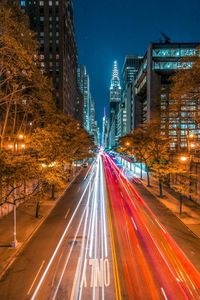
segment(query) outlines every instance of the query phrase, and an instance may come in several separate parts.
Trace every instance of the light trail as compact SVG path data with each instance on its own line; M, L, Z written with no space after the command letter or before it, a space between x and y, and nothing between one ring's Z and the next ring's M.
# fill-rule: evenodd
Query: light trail
M129 216L133 224L133 216L135 216L134 223L139 231L137 238L141 244L140 237L141 235L149 249L148 251L152 249L149 243L149 237L153 242L154 246L165 263L169 271L167 276L172 276L171 281L173 284L174 292L177 288L177 293L180 293L180 299L196 299L200 298L200 280L199 274L194 267L189 261L185 255L168 233L165 228L158 220L144 201L138 194L124 175L109 156L105 155L105 168L108 168L109 175L113 183L113 188L117 190L121 198L122 203L126 208L126 215ZM165 287L161 285L163 290L161 290L164 297L163 292L170 297L176 295L172 293L172 288L168 283ZM121 185L123 188L123 197L121 194ZM107 175L108 185L110 185L109 180ZM150 223L152 229L148 228ZM176 276L180 277L182 277L182 281ZM163 284L166 280L163 277ZM145 251L140 254L145 255ZM160 271L161 270L157 269L159 275ZM111 200L114 201L111 194ZM153 218L156 223L152 222ZM192 292L191 288L195 291L196 292ZM156 267L156 259L154 263ZM153 237L154 234L156 238Z
M83 219L86 211L87 209L87 205L84 210L81 218L77 229L75 235L72 245L71 245L69 253L66 260L60 277L56 288L54 294L52 298L52 300L55 300L60 286L62 280L67 266L73 249L75 242L77 238L78 233L82 224Z
M89 177L88 182L78 203L74 212L71 217L71 218L68 223L68 224L65 229L54 252L43 274L33 294L31 298L31 300L35 300L41 286L44 281L45 278L54 260L61 245L65 237L72 222L77 212L79 207L82 202L87 190L92 179L91 175L90 178ZM94 166L93 167L94 169Z

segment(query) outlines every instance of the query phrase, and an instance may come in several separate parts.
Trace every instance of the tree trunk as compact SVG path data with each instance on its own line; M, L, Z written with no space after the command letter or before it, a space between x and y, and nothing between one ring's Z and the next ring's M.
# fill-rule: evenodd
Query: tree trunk
M149 165L145 164L146 168L147 180L147 187L148 187L152 186L150 184L150 178L149 173L148 166Z
M181 217L182 212L182 208L183 202L182 194L180 194L179 201L179 205L180 203L179 208L179 214Z
M162 181L163 180L159 179L159 196L162 197L163 197L163 190Z
M52 184L51 187L51 199L55 199L55 184Z
M7 106L5 118L2 131L1 136L1 149L3 148L4 142L4 138L7 125L9 113L10 111L11 102L10 100Z
M3 194L2 187L2 176L0 176L0 203L4 202L3 201L2 198Z
M40 201L37 201L36 205L36 209L35 216L37 218L39 218L39 213L40 205Z
M142 180L143 179L142 170L142 163L140 163L140 179Z
M24 180L24 186L23 184L24 190L24 195L26 195L26 180Z

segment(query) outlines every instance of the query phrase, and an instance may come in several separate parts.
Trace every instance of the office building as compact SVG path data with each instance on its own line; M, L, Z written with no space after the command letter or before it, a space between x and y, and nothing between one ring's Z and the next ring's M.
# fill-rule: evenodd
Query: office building
M109 129L109 147L112 148L117 146L119 135L118 137L119 132L118 125L119 116L118 116L121 100L121 88L118 69L117 62L118 61L114 61L110 89L110 117L109 124L110 122Z
M90 107L91 103L90 84L89 76L87 73L86 67L83 65L78 65L77 74L77 79L79 88L81 93L83 97L83 126L89 133L91 129L91 121L90 117L91 109Z
M40 44L39 55L40 53L40 67L52 80L54 87L54 94L57 108L65 113L73 116L77 118L77 101L81 100L77 94L77 50L74 31L73 13L73 9L71 0L47 1L41 1L37 0L33 1L24 1L20 0L19 2L25 13L29 16L31 29L37 33Z
M136 78L134 88L134 128L151 120L159 120L162 134L171 138L171 149L178 150L187 148L187 144L188 132L196 135L199 140L200 136L200 131L198 127L199 125L194 122L193 116L195 112L198 109L196 101L186 101L182 103L179 114L175 116L171 109L174 103L170 98L171 76L181 69L186 69L191 68L196 53L196 49L199 44L195 43L154 43L150 44L144 57ZM183 57L187 57L187 61L183 61Z
M142 57L140 56L139 56L130 55L125 57L125 59L122 72L122 103L121 108L122 106L121 121L121 136L123 136L131 132L133 128L133 97L133 88L135 79L139 68L142 61Z
M109 120L106 114L106 111L104 107L104 115L102 125L103 129L102 127L102 140L101 144L104 149L110 148L109 147Z

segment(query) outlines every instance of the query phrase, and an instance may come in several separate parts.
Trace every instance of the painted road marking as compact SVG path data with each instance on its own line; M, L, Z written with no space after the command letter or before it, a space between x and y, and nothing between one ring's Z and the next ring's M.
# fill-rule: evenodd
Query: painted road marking
M161 290L164 296L165 300L169 300L168 299L163 288L161 288Z
M43 266L45 262L45 260L43 260L37 273L30 288L27 293L27 295L29 295L36 281Z
M137 227L132 217L131 218L131 219L136 230L137 230Z
M84 287L85 288L89 287L93 288L94 287L96 288L101 287L99 288L105 287L109 287L111 282L110 277L110 264L108 258L104 259L100 258L101 259L85 259L83 270L82 281L81 279L80 287ZM87 274L86 272L87 269Z
M67 219L68 213L69 215L70 208L69 208L64 218Z

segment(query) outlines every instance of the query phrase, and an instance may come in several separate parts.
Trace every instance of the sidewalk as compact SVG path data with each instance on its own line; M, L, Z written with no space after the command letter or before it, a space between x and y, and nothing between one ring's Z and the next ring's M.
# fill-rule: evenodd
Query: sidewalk
M17 207L17 241L18 241L16 249L12 248L13 236L13 214L12 212L8 215L0 219L0 279L6 271L16 258L23 249L27 243L42 224L65 192L69 187L73 181L79 174L82 170L80 169L76 176L72 177L70 182L69 182L64 190L58 191L56 195L56 199L51 199L47 194L43 199L40 207L39 214L39 218L36 218L35 215L36 204L33 202L26 202Z
M163 186L163 193L164 195L161 199L159 196L159 189L157 180L151 176L150 181L151 187L147 187L147 184L146 173L141 181L141 182L146 189L152 194L162 203L169 209L171 210L174 215L178 218L196 235L200 238L200 206L192 201L188 200L189 199L184 199L182 205L182 212L180 216L180 206L179 197L177 193L168 187L164 185ZM133 176L139 177L138 172L135 174L131 171L129 172L131 172Z

